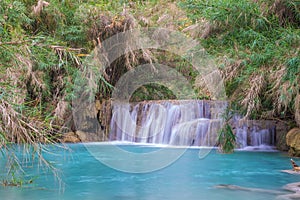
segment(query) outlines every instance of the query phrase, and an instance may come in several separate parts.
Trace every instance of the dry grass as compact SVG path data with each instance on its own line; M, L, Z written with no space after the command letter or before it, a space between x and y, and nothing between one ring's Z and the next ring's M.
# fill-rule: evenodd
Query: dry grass
M47 161L43 155L48 152L47 147L41 143L48 143L55 144L55 141L51 139L50 135L52 130L51 127L46 127L44 123L41 120L30 117L24 115L13 107L10 102L5 101L2 97L0 100L0 114L1 118L0 129L0 145L3 155L6 155L7 161L8 172L10 172L12 167L16 167L20 170L22 170L22 157L26 159L31 156L33 161L36 156L38 159L39 165L51 170L54 174L56 178L60 179L59 171L51 164ZM16 155L13 148L9 145L7 145L11 143L22 144L27 144L20 146L23 147L23 153L21 157Z
M32 11L34 15L39 16L44 8L45 7L49 6L50 3L42 0L39 0L36 5L32 7Z
M289 2L289 0L275 0L274 4L272 5L270 10L274 12L277 16L279 20L281 25L285 25L289 23L297 24L300 25L299 17L297 19L297 14L299 15L299 3L298 5L294 4L293 6L288 6Z
M206 39L218 32L221 31L218 29L220 29L218 24L210 22L205 19L201 19L195 24L193 24L183 29L182 32L187 33L192 37L196 39L200 38L202 39Z
M276 111L278 114L281 113L285 114L289 112L291 112L295 114L295 119L297 119L299 115L299 113L297 113L298 107L297 102L298 98L299 88L298 86L293 84L289 81L284 81L276 93L277 95L276 107ZM290 107L291 109L291 105L294 105L294 109L293 110L289 110Z
M300 95L298 91L296 98L295 99L295 106L294 104L295 108L295 120L299 128L300 126Z
M41 104L43 92L46 88L44 80L44 74L40 71L34 69L32 60L30 60L30 51L27 45L25 44L19 47L20 49L19 53L15 53L14 58L11 64L11 67L8 67L2 75L0 81L6 84L1 84L0 113L0 144L2 156L6 158L8 170L8 173L13 173L14 168L22 171L23 159L28 159L29 157L33 163L37 157L38 165L46 169L50 169L54 173L56 178L60 179L59 172L55 167L46 160L43 154L48 153L48 150L46 144L52 144L57 146L57 138L55 138L59 133L56 125L49 123L45 117L37 107ZM10 144L19 144L18 148L22 149L22 153L20 155L16 155L14 145ZM32 99L28 94L29 92L33 97Z
M223 60L223 64L224 62L225 66L224 70L220 71L222 72L222 75L226 82L227 81L231 81L235 78L238 77L243 68L242 64L243 60L238 60L233 62L229 60L227 59L229 58L224 57Z
M7 94L4 88L3 96L0 100L0 115L2 122L0 125L0 131L5 134L3 135L7 141L20 144L23 143L27 143L34 146L38 149L37 143L43 142L46 143L54 143L49 139L49 135L54 128L55 127L46 127L46 125L38 115L34 117L30 117L30 113L27 113L26 106L26 99L27 85L31 86L36 94L35 102L29 102L34 105L35 105L41 101L42 97L42 92L46 87L41 74L37 71L33 71L33 66L32 62L29 58L29 53L27 48L25 45L24 48L23 55L19 54L15 55L17 67L7 68L6 73L4 76L4 80L8 81L12 87L8 88L11 93ZM1 146L5 146L4 142Z
M268 81L269 83L273 83L272 86L272 88L265 94L268 96L269 96L273 103L273 106L272 115L275 116L279 113L281 112L281 111L284 106L284 104L287 105L287 103L284 103L280 97L281 97L281 95L282 91L286 91L287 83L282 85L284 74L285 76L286 68L285 66L279 66L275 72L270 74L268 77L269 80Z
M289 108L289 105L293 98L293 96L291 92L289 92L291 85L289 81L284 81L277 92L278 93L277 106L276 108L278 113L281 112L286 113L288 108Z
M246 95L244 99L242 100L242 104L247 110L245 117L246 118L248 118L253 111L254 110L258 111L259 110L261 106L260 97L265 89L266 85L265 76L262 74L258 74L254 73L256 74L252 74L250 78L249 77L250 83L249 87L248 89L244 91Z
M127 53L118 58L114 61L110 60L108 55L113 54L113 50L110 46L106 47L102 46L103 41L119 33L122 33L129 30L133 29L135 26L135 21L131 16L127 15L122 15L114 17L110 17L109 15L103 15L101 14L96 17L95 21L88 32L89 38L94 42L95 46L101 48L100 56L96 55L102 64L101 66L106 66L105 62L111 64L105 69L103 69L102 74L105 79L114 85L117 81L121 77L123 73L134 68L134 65L138 63L143 54L139 54L138 52L134 52L131 48L130 41L124 41L124 38L121 38L119 42L122 44L125 42L126 48ZM114 41L116 45L119 44L118 41ZM144 55L148 55L145 52Z
M294 114L296 123L300 126L300 120L299 97L299 85L296 84L297 80L294 82L289 81L291 80L285 80L284 78L286 74L286 70L287 70L286 66L278 66L274 72L269 74L268 78L268 82L272 85L272 88L268 91L265 93L266 97L270 99L273 103L273 110L270 111L270 113L269 117L280 116L285 116L289 113Z
M2 121L0 129L2 133L8 133L4 136L6 136L7 141L11 141L11 142L19 144L26 143L31 144L35 146L39 142L49 143L53 142L48 138L50 131L51 133L51 128L45 126L44 122L41 122L33 117L31 118L25 115L18 111L13 107L11 103L3 99L0 99L0 106L1 112L0 114ZM5 146L5 144L2 145Z
M187 18L186 13L176 5L173 1L167 0L166 1L162 1L156 5L152 6L150 1L145 3L145 8L137 13L136 16L139 16L137 21L143 26L154 27L158 26L161 27L173 30L181 30L191 25L191 21Z

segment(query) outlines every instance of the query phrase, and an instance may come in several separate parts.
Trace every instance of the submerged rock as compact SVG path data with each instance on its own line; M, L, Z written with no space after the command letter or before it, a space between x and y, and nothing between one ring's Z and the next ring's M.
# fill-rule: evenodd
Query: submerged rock
M242 187L240 186L228 184L220 184L213 186L218 189L222 189L237 190L245 191L256 192L266 193L275 194L283 194L287 193L283 191L272 190L257 188Z
M282 172L290 174L300 175L300 172L299 171L289 170L281 170L281 172Z
M296 157L300 157L300 128L293 128L287 133L286 138L286 142L289 147L289 154L292 156Z
M287 194L278 196L276 199L279 200L289 200L300 199L300 182L295 182L297 183L291 183L284 186L284 189L288 191L293 192L292 194Z
M284 186L282 191L278 190L271 190L258 188L254 188L242 187L236 185L224 184L215 185L214 187L218 189L240 190L243 191L255 192L268 193L278 195L275 199L278 200L287 200L300 199L300 182L295 182L297 183L291 183ZM283 170L286 171L288 170Z

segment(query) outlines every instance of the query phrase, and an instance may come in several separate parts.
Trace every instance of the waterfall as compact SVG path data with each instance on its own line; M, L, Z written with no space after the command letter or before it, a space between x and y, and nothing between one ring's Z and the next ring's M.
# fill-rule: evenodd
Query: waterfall
M244 147L248 146L247 141L248 139L247 126L244 125L242 128L238 128L236 132L236 137L237 147L242 148L246 148Z
M113 140L141 143L164 144L180 146L215 146L217 143L218 133L222 126L222 114L227 106L227 102L221 101L184 100L165 101L147 101L129 104L123 103L113 104L109 139ZM237 148L244 148L250 146L259 146L264 145L271 146L275 146L275 127L271 126L263 128L255 124L249 125L241 122L240 118L235 117L233 121L233 125L236 136L236 144Z
M126 141L130 142L177 145L190 146L214 146L217 141L218 130L222 124L222 120L220 116L226 107L227 103L225 102L218 102L212 103L208 101L148 101L146 102L141 102L134 105L132 104L125 104L119 103L113 106L111 123L110 140Z
M262 148L271 146L275 146L276 143L275 138L276 138L275 133L276 127L273 125L266 122L263 128L261 124L259 125L253 121L249 123L249 120L248 123L244 122L240 123L240 125L236 125L236 134L237 148L241 148L242 149L248 147L262 147Z
M257 127L254 127L254 129L252 133L251 134L251 146L269 145L275 145L274 138L274 133L272 129L267 129L257 130Z

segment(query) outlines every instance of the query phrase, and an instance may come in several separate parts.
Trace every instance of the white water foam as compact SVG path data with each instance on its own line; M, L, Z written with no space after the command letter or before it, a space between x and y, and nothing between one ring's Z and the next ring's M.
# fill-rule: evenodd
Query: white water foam
M227 106L227 102L217 102L194 100L187 100L183 101L150 101L133 104L118 104L113 106L113 114L111 122L111 131L109 137L111 141L116 141L128 144L128 142L141 144L145 145L166 146L199 147L206 146L210 148L217 145L218 135L223 123L222 118L222 114ZM240 150L255 151L273 151L275 143L275 127L266 128L262 129L257 126L249 127L247 125L237 126L235 131L236 137L236 148Z

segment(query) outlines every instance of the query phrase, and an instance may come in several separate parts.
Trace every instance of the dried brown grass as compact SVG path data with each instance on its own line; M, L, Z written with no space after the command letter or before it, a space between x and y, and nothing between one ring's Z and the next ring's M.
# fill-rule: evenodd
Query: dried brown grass
M300 93L298 92L296 97L295 100L295 105L294 103L295 111L295 120L299 128L300 126Z
M47 143L52 142L48 137L48 135L51 131L51 128L45 127L45 124L39 120L33 117L29 117L25 115L13 107L13 105L2 98L0 101L0 107L1 111L0 114L2 121L0 128L1 132L5 134L7 140L17 144L28 143L36 146L37 143L43 142Z
M44 8L45 7L49 6L50 3L42 0L39 0L36 5L32 7L32 11L34 15L39 16Z
M285 77L287 68L282 65L275 68L274 72L268 74L268 83L272 86L270 90L266 92L265 96L273 102L273 109L269 113L268 117L292 117L288 115L294 115L294 119L299 127L300 123L300 119L299 100L299 83L299 78L292 82L283 78Z
M297 107L296 102L299 91L299 87L293 84L289 81L283 81L283 82L276 92L276 98L277 98L275 102L276 104L276 113L279 114L281 113L285 115L290 112L291 112L297 115ZM291 107L294 103L294 109L292 110L291 111Z
M12 171L17 165L19 170L23 170L22 165L22 159L30 157L34 160L37 156L39 165L51 170L59 181L61 183L59 172L55 167L46 160L43 154L48 152L47 147L41 143L48 143L55 144L56 142L49 137L51 133L52 128L47 127L41 120L31 117L26 116L21 112L14 108L11 104L11 102L7 102L5 99L1 98L0 101L0 116L1 120L0 127L0 145L3 155L6 155L8 171ZM7 145L11 143L21 144L23 147L23 152L22 157L16 155L13 148L9 145Z
M47 143L52 143L49 136L54 128L55 127L48 127L38 115L34 116L25 108L30 104L35 105L41 101L43 91L46 87L43 79L43 75L38 71L33 71L33 64L29 57L29 53L27 47L23 45L23 54L15 54L16 67L11 67L6 69L6 73L3 78L10 86L9 88L3 88L4 91L3 98L0 98L0 117L2 118L2 122L0 126L1 131L9 142L18 143L28 143L32 145L40 142ZM27 102L28 85L32 88L30 92L35 94L36 98L33 100L36 102Z
M245 117L246 118L248 118L254 110L258 112L261 107L261 104L260 97L265 89L266 85L266 82L264 74L259 74L255 73L253 74L252 74L250 78L249 77L250 83L249 88L248 88L244 91L246 95L242 101L241 103L247 110Z
M280 113L283 107L288 108L285 106L283 106L288 104L286 101L285 104L282 98L281 100L281 94L284 90L285 92L287 87L288 87L288 83L282 84L283 82L283 78L286 72L286 67L284 66L279 66L274 72L269 74L268 78L268 82L271 83L272 83L272 88L265 94L272 100L273 104L273 106L272 115L275 116L279 113Z
M154 6L150 5L146 5L151 3L146 1L145 5L146 9L137 14L140 16L137 21L141 24L145 26L155 27L157 26L173 30L177 30L179 29L181 30L185 28L191 24L182 25L189 21L187 17L185 12L177 6L175 2L167 0L168 1L162 1Z
M296 24L300 25L299 17L298 19L297 16L297 11L299 15L299 3L297 6L295 2L293 5L293 8L292 6L288 6L289 3L293 3L288 1L291 1L289 0L275 0L275 1L271 7L271 9L270 10L276 14L278 18L281 25L283 26L289 23Z
M238 77L243 68L242 64L243 60L237 60L233 62L229 60L225 57L223 59L223 63L225 64L225 68L222 70L221 70L223 78L226 80L224 81L231 81L235 78Z
M27 45L25 44L19 47L20 51L14 55L14 58L11 62L9 67L1 74L1 83L0 114L0 144L2 155L6 158L7 162L8 172L12 171L11 167L15 167L19 170L22 170L22 164L23 160L31 156L33 163L35 158L37 158L39 165L52 170L56 178L60 179L59 172L45 158L43 154L49 151L44 144L50 144L57 145L57 138L55 138L59 133L57 127L53 124L48 123L41 112L36 106L40 105L42 100L42 94L46 87L44 80L43 81L44 75L41 71L34 70L34 65L32 60L30 60L30 51ZM15 152L16 149L11 144L19 144L23 154L17 156Z

